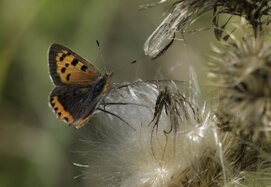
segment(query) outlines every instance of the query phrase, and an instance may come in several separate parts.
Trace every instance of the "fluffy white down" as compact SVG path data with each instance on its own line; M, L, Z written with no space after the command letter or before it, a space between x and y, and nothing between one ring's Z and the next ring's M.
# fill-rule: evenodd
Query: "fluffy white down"
M224 173L224 165L222 157L222 149L215 124L209 112L206 112L204 106L196 112L196 121L195 116L188 104L184 105L188 115L187 117L181 110L179 118L180 122L178 131L176 133L172 132L166 136L164 130L169 130L171 124L169 119L164 110L160 119L158 131L154 130L152 135L153 123L149 124L153 118L154 108L158 93L163 89L163 85L158 89L156 85L142 82L111 92L106 98L105 102L124 103L133 103L146 105L147 106L127 105L112 105L106 106L106 110L114 113L130 124L133 128L130 127L114 116L101 112L95 115L89 124L80 129L81 140L85 143L84 150L80 149L80 153L86 159L76 166L88 167L83 169L83 175L88 186L180 186L187 181L186 177L187 173L183 172L192 167L194 172L198 173L201 168L196 168L198 163L202 159L202 155L211 155L222 168ZM184 85L182 89L183 94L191 101L197 101L197 93L188 85ZM166 81L164 85L170 86L176 89L175 84ZM226 176L222 175L222 182Z

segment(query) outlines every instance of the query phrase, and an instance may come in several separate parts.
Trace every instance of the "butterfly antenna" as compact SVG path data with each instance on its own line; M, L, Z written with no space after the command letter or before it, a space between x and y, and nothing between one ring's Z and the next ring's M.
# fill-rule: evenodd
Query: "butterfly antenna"
M102 54L102 52L99 41L97 40L96 39L96 43L98 47L100 56L101 59L104 67L105 72L107 72L107 70L104 58Z

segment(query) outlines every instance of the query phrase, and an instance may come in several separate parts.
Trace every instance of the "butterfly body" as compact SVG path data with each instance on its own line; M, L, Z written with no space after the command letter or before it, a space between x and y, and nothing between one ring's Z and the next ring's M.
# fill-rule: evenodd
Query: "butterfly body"
M51 77L53 81L56 86L50 95L49 105L50 105L57 115L59 119L62 119L70 125L75 125L77 128L80 127L88 121L95 110L99 105L108 92L111 84L112 73L108 74L106 73L103 77L100 73L97 68L75 53L71 50L59 44L53 44L49 49L49 68Z

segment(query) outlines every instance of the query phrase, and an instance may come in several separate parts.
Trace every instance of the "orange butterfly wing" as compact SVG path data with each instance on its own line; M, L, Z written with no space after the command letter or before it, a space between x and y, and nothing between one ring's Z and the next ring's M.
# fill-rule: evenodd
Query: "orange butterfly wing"
M101 75L97 68L86 60L68 48L63 46L59 44L52 44L50 48L49 49L49 68L51 77L55 85L59 86L70 85L86 85L90 84L96 80Z

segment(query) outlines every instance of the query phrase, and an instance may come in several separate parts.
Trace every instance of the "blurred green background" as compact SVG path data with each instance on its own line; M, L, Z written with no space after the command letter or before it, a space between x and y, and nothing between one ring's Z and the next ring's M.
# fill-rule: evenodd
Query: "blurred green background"
M195 65L200 80L205 78L201 68L209 48L211 31L206 31L194 34L186 44L178 41L159 59L154 61L144 56L143 45L146 39L164 18L163 13L170 7L170 3L144 11L138 11L139 5L155 1L139 0L134 1L128 0L79 0L75 1L69 0L1 0L0 5L0 66L0 138L0 187L61 186L85 186L84 178L74 178L82 172L71 163L80 161L80 154L73 153L78 149L78 133L75 128L66 126L63 122L58 121L48 105L48 96L53 87L48 72L47 51L50 45L55 42L62 44L72 49L85 58L93 62L102 70L104 69L95 40L99 39L107 69L115 69L134 60L138 60L137 64L126 66L115 73L113 81L120 83L127 81L133 81L140 78L144 80L167 78L183 80L188 78L188 64ZM91 120L87 125L96 121Z

